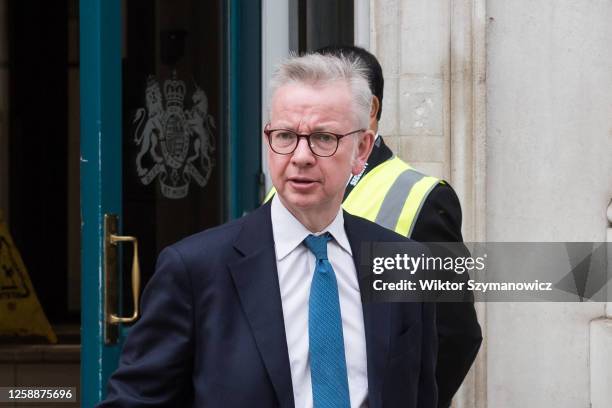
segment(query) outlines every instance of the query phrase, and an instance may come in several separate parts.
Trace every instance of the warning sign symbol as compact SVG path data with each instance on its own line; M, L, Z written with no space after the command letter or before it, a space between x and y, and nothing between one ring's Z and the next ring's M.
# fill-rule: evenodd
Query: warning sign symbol
M52 343L57 343L57 338L47 319L35 293L26 268L17 249L14 244L0 211L0 336L40 336L45 337Z
M24 271L20 270L16 261L13 257L10 245L4 236L0 236L0 299L25 298L31 293L25 283L24 276Z

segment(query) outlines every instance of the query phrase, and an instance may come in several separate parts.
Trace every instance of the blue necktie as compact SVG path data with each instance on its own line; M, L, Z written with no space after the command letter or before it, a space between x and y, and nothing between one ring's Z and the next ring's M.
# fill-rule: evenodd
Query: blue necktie
M319 236L310 235L304 240L305 244L316 257L316 264L312 281L309 300L309 349L312 385L313 403L315 408L350 408L350 402L340 307L337 282L334 271L327 257L327 242L333 238L328 232Z

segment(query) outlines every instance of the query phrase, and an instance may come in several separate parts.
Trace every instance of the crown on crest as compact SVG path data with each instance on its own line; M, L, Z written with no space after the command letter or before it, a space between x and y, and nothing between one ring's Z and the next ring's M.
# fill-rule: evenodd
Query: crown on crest
M166 99L168 107L175 106L182 108L183 106L183 102L186 91L186 86L184 81L176 79L176 73L174 70L173 74L172 79L169 79L164 82L164 92Z

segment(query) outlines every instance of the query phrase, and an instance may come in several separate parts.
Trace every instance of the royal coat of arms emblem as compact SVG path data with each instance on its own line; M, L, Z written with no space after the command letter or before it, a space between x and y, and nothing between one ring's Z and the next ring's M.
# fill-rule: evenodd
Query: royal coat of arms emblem
M181 199L189 193L189 188L192 179L201 187L205 186L210 178L215 163L214 158L215 145L213 131L215 127L214 119L208 112L208 99L203 90L196 84L191 97L193 105L187 110L184 103L187 87L185 82L177 79L175 71L172 78L163 82L163 91L155 77L149 77L145 94L146 108L138 108L133 121L136 126L134 141L139 148L136 158L136 169L138 177L145 186L158 179L161 191L164 196L171 199ZM151 163L147 166L144 162Z

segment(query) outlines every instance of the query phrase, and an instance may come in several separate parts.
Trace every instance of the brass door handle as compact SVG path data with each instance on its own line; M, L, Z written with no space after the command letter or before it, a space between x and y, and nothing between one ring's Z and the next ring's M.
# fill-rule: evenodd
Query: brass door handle
M138 252L138 241L136 237L130 236L122 236L117 234L118 224L118 217L114 214L105 214L104 221L104 266L105 282L103 298L104 298L105 324L105 344L116 344L118 337L118 325L121 323L130 323L136 321L139 316L139 303L141 279ZM133 246L133 252L131 276L131 280L133 304L133 312L131 316L127 317L118 316L119 304L118 287L119 273L118 250L118 244L121 242L131 242Z
M122 236L111 234L110 237L110 243L116 246L118 242L132 242L133 246L133 252L131 276L132 282L133 313L131 317L120 317L112 313L110 315L110 322L114 324L123 323L130 323L136 321L139 315L139 305L140 283L140 270L138 254L138 241L136 237L130 236Z

